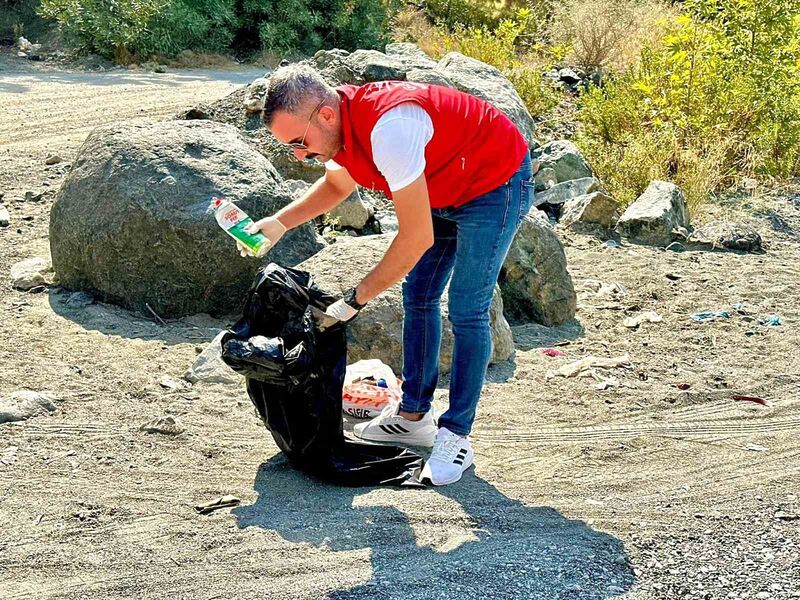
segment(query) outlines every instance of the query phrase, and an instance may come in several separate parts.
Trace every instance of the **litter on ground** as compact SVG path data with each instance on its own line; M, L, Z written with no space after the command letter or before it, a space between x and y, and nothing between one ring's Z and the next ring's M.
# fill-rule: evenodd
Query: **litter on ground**
M618 357L598 357L591 355L573 362L567 364L554 371L548 371L544 377L548 380L558 377L593 376L590 374L586 375L582 374L595 368L608 369L631 366L629 354L626 354Z
M653 311L648 311L632 317L628 317L622 322L625 327L634 329L640 327L638 326L645 322L651 322L656 323L662 321L662 317L657 313Z

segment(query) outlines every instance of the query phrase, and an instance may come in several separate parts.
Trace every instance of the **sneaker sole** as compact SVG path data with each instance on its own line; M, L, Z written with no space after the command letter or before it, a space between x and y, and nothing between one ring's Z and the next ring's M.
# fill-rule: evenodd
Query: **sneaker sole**
M357 438L369 441L376 442L391 443L411 446L432 448L434 444L435 433L429 440L425 440L417 438L407 437L401 437L388 435L370 434L359 434L354 429L353 434Z

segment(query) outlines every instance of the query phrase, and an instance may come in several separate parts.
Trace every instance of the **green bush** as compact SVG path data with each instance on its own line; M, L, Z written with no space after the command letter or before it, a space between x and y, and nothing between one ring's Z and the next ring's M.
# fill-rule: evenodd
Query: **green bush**
M308 53L324 48L338 47L351 51L360 48L382 48L388 40L389 19L392 11L392 4L377 0L243 0L240 15L242 26L240 37L253 50L258 48L279 52L297 50ZM258 47L252 45L257 39Z
M226 51L234 37L237 25L237 18L235 13L234 0L171 0L149 23L146 31L141 37L136 48L139 53L146 56L156 54L171 56L187 49L216 53L220 53Z
M643 50L639 65L607 81L603 89L594 89L583 97L579 118L586 127L578 141L608 187L623 201L629 201L642 191L651 177L668 178L685 187L693 205L700 205L709 193L731 184L739 174L759 174L783 177L800 174L800 17L800 0L779 0L767 3L756 0L687 0L684 4L685 13L672 23L661 45Z
M151 20L166 8L168 0L42 0L40 10L42 16L57 22L67 42L83 50L109 57L120 56L136 50L137 46L147 31L147 27Z
M67 42L82 49L122 61L149 56L153 54L170 56L187 49L209 52L222 52L234 46L239 50L251 51L266 50L285 52L312 52L325 47L338 47L350 50L361 48L381 48L388 40L388 22L395 0L42 0L40 12L46 18L56 20Z

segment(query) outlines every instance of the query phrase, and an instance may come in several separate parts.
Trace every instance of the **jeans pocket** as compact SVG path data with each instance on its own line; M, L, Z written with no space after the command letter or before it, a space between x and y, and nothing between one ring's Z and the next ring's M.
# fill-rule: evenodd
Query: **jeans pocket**
M527 215L531 208L533 203L535 182L531 180L523 180L521 183L520 190L521 196L519 206L519 213L517 225L518 227L526 215Z

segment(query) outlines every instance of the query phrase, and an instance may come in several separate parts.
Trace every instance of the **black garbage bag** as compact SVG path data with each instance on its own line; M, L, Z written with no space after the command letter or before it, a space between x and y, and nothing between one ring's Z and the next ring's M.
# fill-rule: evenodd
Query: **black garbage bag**
M332 483L352 486L409 484L411 471L420 467L421 456L402 448L357 442L344 437L342 417L342 390L345 372L347 348L345 324L325 315L324 310L338 298L319 289L308 273L271 263L259 271L247 298L242 318L222 337L222 358L233 369L245 376L249 396L275 441L293 466Z

